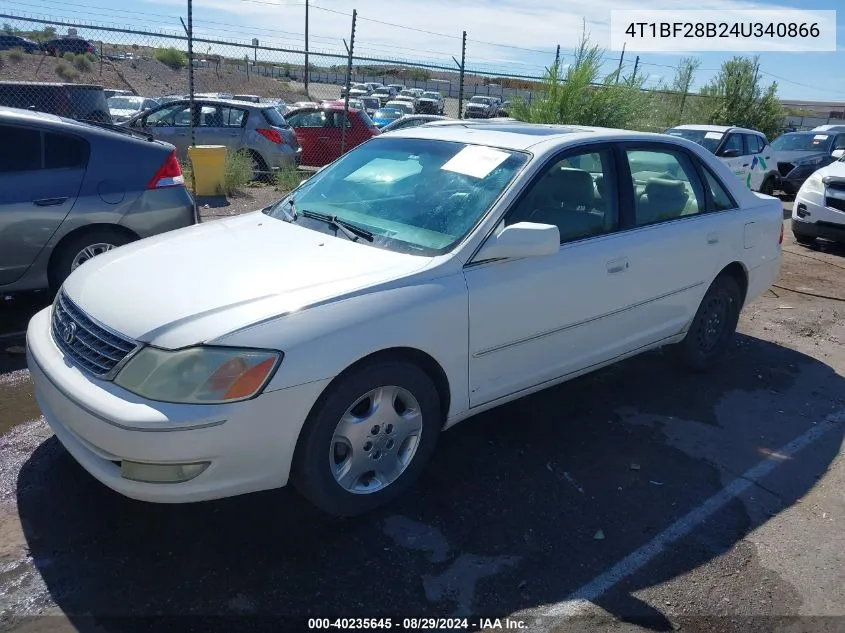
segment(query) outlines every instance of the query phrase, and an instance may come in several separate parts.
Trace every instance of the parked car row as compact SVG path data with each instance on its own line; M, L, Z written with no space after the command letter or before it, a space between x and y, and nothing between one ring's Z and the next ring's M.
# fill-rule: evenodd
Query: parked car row
M44 53L61 58L65 53L82 54L97 54L97 50L92 43L82 38L74 37L62 37L40 42L21 36L10 34L0 34L0 50L9 50L18 48L29 54Z

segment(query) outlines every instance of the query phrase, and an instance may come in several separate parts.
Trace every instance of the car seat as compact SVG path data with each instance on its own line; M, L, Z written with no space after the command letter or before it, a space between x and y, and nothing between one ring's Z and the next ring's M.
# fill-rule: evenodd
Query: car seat
M683 181L663 178L652 178L646 184L644 192L638 199L636 212L637 224L643 225L674 218L684 215L689 197Z

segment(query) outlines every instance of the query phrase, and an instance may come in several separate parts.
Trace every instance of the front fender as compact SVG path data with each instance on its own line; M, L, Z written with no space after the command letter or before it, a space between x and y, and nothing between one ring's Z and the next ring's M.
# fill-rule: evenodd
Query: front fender
M266 389L270 391L335 377L358 360L385 349L407 347L425 352L441 366L448 380L451 397L448 418L459 414L469 408L468 383L468 299L466 286L462 273L458 270L432 279L420 279L398 287L377 289L372 292L298 311L220 337L208 343L227 345L278 349L284 351L284 361Z

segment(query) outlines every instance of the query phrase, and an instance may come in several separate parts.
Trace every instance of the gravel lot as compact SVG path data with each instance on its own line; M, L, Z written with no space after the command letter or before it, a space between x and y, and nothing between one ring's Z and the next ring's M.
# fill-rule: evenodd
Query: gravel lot
M845 461L842 450L845 425L843 249L807 249L794 244L788 231L781 282L744 310L736 343L721 371L704 376L680 373L663 353L651 353L478 416L445 433L431 466L411 495L378 512L352 520L326 520L288 490L187 506L154 505L128 500L102 486L78 467L47 429L34 402L18 336L0 338L0 623L12 631L125 630L126 621L99 621L89 630L90 616L227 615L230 631L270 624L257 615L304 617L459 616L510 617L537 631L609 630L764 631L845 631ZM0 304L7 333L24 322L43 300L31 295ZM274 620L274 630L305 630L304 621ZM785 289L834 297L823 299Z

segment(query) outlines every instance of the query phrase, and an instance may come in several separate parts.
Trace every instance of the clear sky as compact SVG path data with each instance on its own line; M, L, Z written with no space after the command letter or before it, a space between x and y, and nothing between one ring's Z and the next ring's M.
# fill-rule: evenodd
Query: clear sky
M461 31L468 31L467 68L474 70L538 76L553 60L556 46L560 44L563 64L570 58L585 19L593 41L607 48L607 72L616 68L620 52L609 51L610 10L640 8L663 9L837 9L837 52L760 53L763 79L778 82L781 98L801 100L845 101L845 0L756 0L752 2L726 0L513 0L310 0L310 50L343 53L343 38L349 39L352 9L358 9L355 55L452 65L451 57L461 58ZM304 0L194 0L194 24L198 36L242 42L258 38L262 44L302 49L304 40ZM0 0L0 12L170 32L182 31L178 19L187 15L187 0ZM670 79L681 54L640 53L639 71L647 76L647 85ZM701 63L693 88L701 87L733 53L698 53ZM625 69L631 71L637 54L629 52L625 57ZM339 63L343 61L315 58L314 63Z

